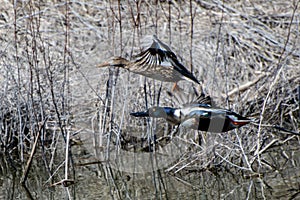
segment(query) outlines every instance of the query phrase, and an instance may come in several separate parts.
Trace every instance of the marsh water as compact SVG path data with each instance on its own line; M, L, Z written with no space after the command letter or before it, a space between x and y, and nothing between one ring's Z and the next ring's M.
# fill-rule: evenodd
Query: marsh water
M118 156L111 155L110 163L102 161L103 157L100 156L102 149L97 149L89 143L91 135L86 134L80 143L72 145L72 152L73 164L69 173L74 181L71 185L54 184L55 180L51 179L45 167L40 152L36 153L25 187L20 184L20 178L24 169L21 169L19 164L7 159L4 154L1 158L1 174L0 178L1 188L0 199L115 199L235 199L299 199L300 167L300 150L298 141L291 137L287 143L275 145L262 154L260 160L262 166L269 166L265 168L253 165L253 171L223 162L212 162L204 168L201 164L190 167L186 160L185 168L174 170L176 161L168 163L158 161L160 155L154 152L140 153L134 153L125 159L125 163L117 165L113 164ZM57 171L52 173L56 180L63 177L54 174L63 174L64 168L64 163L56 163ZM144 164L144 173L137 168L133 169L130 164L133 159L136 167ZM209 155L198 155L197 157L204 160L210 160ZM62 156L62 161L65 153L63 148L56 153ZM177 155L177 159L185 154L184 149L180 149L181 155ZM138 159L139 154L143 154L142 159ZM153 165L161 165L154 169ZM125 156L120 150L119 155ZM180 148L178 142L175 148ZM162 156L168 158L167 154Z

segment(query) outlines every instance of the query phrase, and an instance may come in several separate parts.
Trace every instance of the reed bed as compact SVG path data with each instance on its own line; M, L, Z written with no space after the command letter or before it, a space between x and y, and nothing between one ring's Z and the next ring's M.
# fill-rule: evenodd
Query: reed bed
M1 161L1 174L8 168L20 171L20 182L26 187L33 163L39 163L47 175L44 185L53 186L61 184L65 186L73 185L76 180L76 168L84 166L94 166L98 175L104 177L115 192L107 192L111 197L124 198L118 184L124 184L124 174L149 173L155 181L161 171L190 186L190 181L196 177L207 178L207 173L215 174L228 172L246 177L258 177L259 182L263 183L262 174L296 166L300 159L294 153L299 151L300 87L300 76L299 1L207 1L197 0L185 2L179 1L23 1L7 2L1 5L0 31L1 55L0 63L1 101L0 123L1 127L0 142L1 153L5 161ZM181 107L168 94L172 86L172 83L163 83L115 68L97 69L96 65L114 55L130 58L141 51L146 37L155 34L169 45L183 63L203 83L202 88L213 99L215 106L226 108L255 119L254 123L228 133L207 133L181 129L177 130L163 120L153 119L139 119L129 116L130 112L140 111L155 105ZM192 92L192 83L182 81L178 83L188 94ZM270 195L261 183L260 196ZM73 198L72 187L67 187L66 196ZM156 192L160 187L159 180L154 187ZM137 160L132 161L133 155L137 156ZM269 184L276 187L274 181ZM252 196L251 190L247 195Z

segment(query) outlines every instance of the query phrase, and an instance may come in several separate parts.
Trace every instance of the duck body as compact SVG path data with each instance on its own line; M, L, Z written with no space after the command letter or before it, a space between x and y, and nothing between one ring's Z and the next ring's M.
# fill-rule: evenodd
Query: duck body
M139 117L147 117L164 118L170 123L175 125L179 125L186 128L204 131L215 132L226 132L231 130L242 126L249 123L251 120L236 113L225 109L213 108L208 104L192 104L186 106L182 108L158 107L153 107L144 112L131 113L132 116Z
M184 108L180 109L182 116L181 126L183 126L192 129L204 131L215 132L226 132L231 130L242 126L249 123L251 120L236 113L225 109L206 107L198 106L200 107Z

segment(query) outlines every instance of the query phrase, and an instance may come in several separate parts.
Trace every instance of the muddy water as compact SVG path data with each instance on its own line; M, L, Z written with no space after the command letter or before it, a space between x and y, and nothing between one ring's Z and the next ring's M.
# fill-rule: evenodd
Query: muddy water
M2 156L1 159L1 171L0 182L1 188L0 199L78 199L190 199L296 199L300 198L299 192L300 174L299 164L300 162L300 150L296 142L292 142L278 146L270 149L261 155L261 166L269 166L267 167L260 167L258 162L253 164L253 169L258 171L251 171L244 169L239 169L225 163L211 164L204 168L202 164L197 170L194 164L191 168L186 162L186 168L179 170L174 170L170 168L177 161L168 163L166 160L165 166L157 166L164 164L158 160L163 158L158 153L148 152L143 154L144 160L135 159L140 155L135 155L130 159L135 160L135 166L150 166L143 174L138 168L132 169L129 158L122 162L128 162L128 169L125 171L122 165L111 153L111 162L97 162L104 158L100 156L96 157L93 145L88 143L72 146L74 168L70 167L69 172L70 176L76 182L67 187L60 185L52 185L56 182L64 178L64 167L62 163L56 162L57 171L52 170L53 176L53 180L50 179L50 174L46 170L39 154L36 154L26 183L27 189L20 184L20 178L22 174L22 170L20 166ZM178 148L179 144L174 141L174 145ZM63 149L60 154L64 156ZM148 169L155 169L154 172ZM181 153L185 150L181 148ZM97 153L101 152L100 148Z

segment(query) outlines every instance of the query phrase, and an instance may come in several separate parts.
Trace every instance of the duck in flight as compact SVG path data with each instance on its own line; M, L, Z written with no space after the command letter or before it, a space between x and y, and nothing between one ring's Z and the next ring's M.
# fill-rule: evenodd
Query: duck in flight
M195 83L200 84L193 74L189 71L178 61L177 57L173 51L165 44L158 39L156 35L153 35L152 39L152 43L150 47L135 56L133 61L130 61L124 58L120 57L113 57L98 66L99 67L105 67L112 66L124 68L130 71L147 77L166 82L177 82L181 80L187 80Z
M212 108L211 104L211 100L209 96L205 97L202 95L196 99L196 101L183 106L182 108L162 107L152 107L145 111L139 112L130 113L130 115L137 117L147 117L162 118L166 119L169 123L182 126L187 128L192 129L211 132L226 132L231 130L245 125L251 122L251 120L236 113L232 111L225 109L216 108Z

